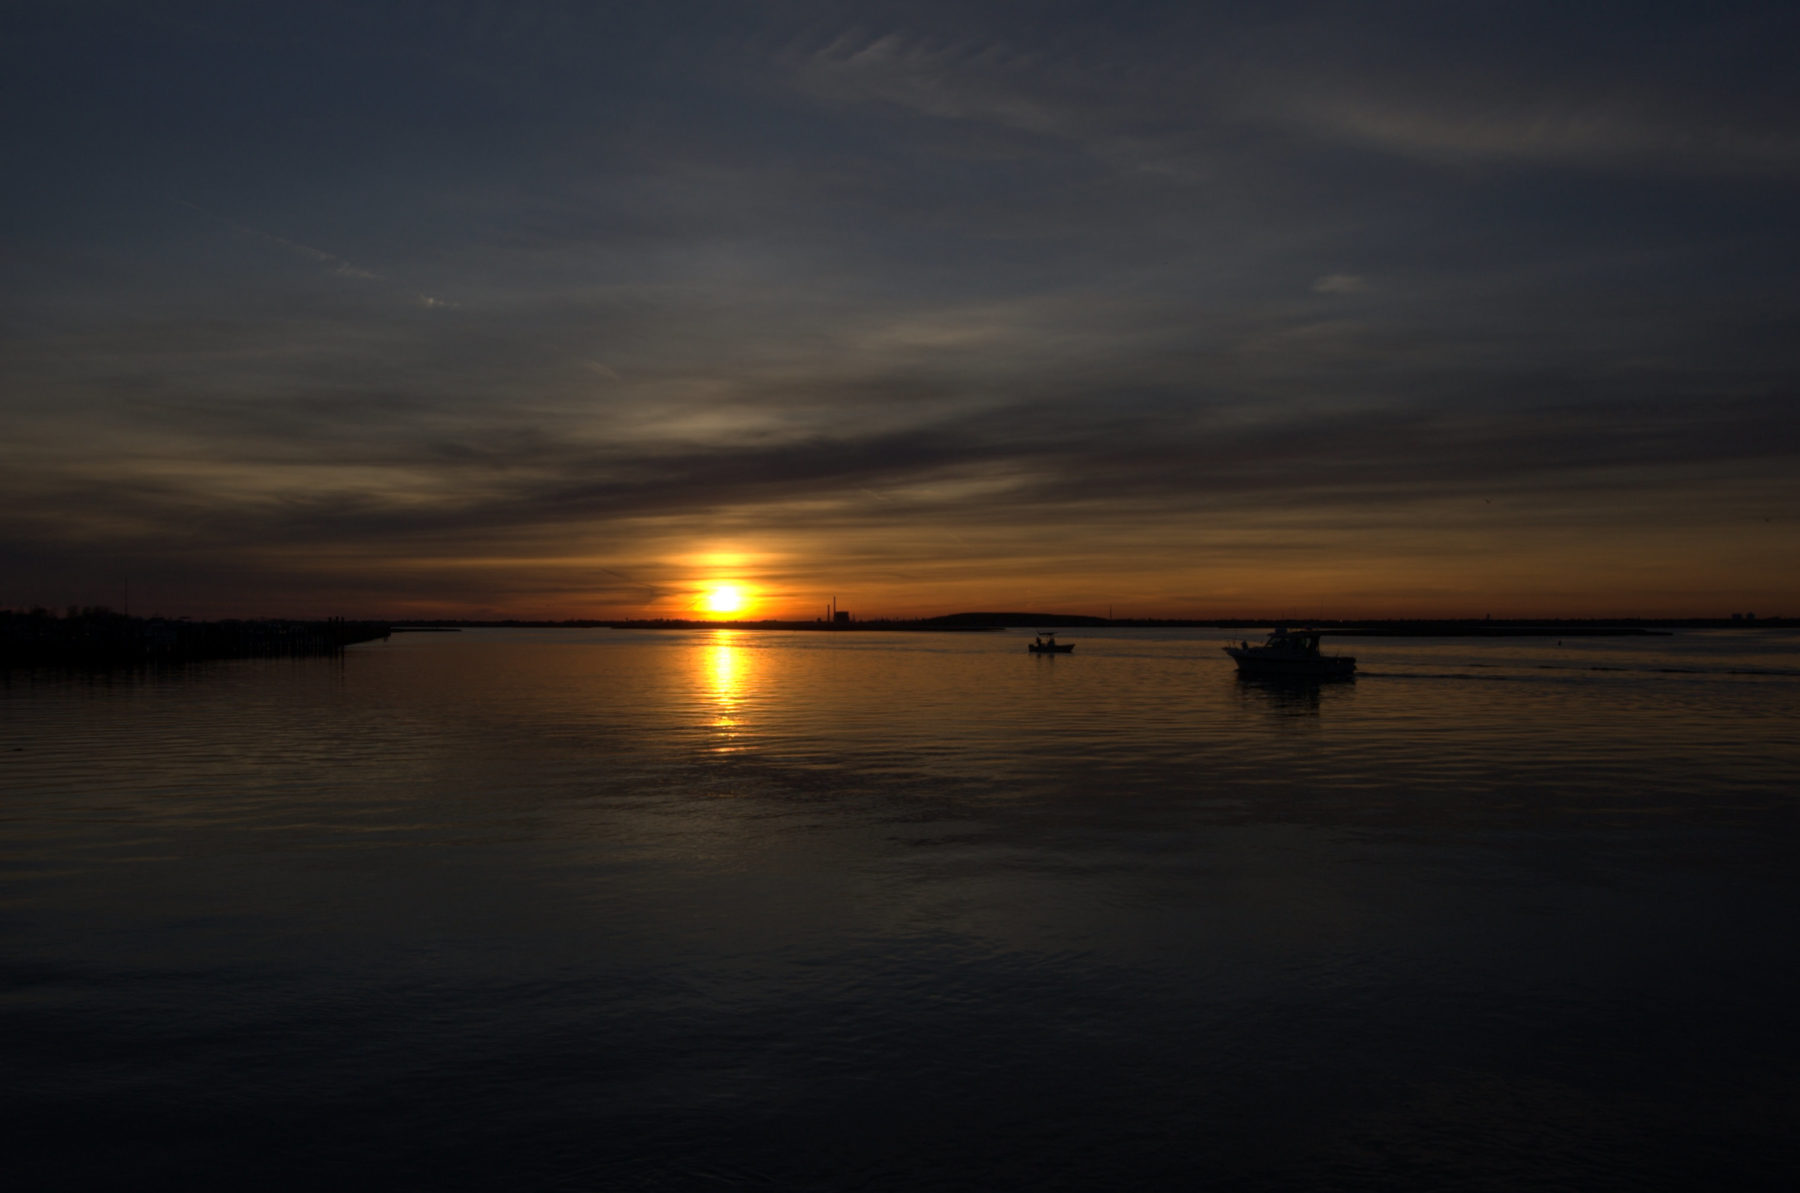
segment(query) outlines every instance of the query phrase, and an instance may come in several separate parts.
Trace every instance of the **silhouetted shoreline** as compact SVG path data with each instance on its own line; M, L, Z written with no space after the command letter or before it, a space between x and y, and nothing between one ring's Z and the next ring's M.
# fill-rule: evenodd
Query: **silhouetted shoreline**
M388 623L334 618L318 620L269 619L208 621L133 617L102 608L89 608L59 616L42 609L24 612L0 611L0 666L122 666L232 658L329 655L356 643L386 638L392 630Z
M471 628L607 628L633 630L719 630L850 633L861 632L979 633L1021 628L1190 628L1238 631L1282 624L1305 625L1331 635L1350 637L1566 637L1651 636L1692 629L1788 629L1797 625L1792 618L1582 619L1343 619L1256 618L1202 619L1107 618L1068 613L974 612L919 619L816 620L596 619L435 619L400 622L361 620L232 619L215 621L132 617L101 608L71 610L63 617L45 610L0 611L0 666L123 666L230 658L326 655L353 644L387 638L393 633L450 631Z

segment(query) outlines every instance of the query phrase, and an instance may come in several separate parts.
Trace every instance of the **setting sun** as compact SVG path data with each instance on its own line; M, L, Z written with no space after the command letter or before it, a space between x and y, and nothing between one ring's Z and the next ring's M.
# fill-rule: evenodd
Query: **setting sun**
M711 613L732 614L742 612L747 604L747 595L742 587L734 585L721 585L709 589L704 599L706 609Z

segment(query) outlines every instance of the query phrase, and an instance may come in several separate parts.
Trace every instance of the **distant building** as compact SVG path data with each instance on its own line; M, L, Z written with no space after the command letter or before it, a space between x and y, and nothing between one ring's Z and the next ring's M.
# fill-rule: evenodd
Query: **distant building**
M834 612L833 618L834 624L843 625L849 624L851 620L850 614L846 611L839 610Z

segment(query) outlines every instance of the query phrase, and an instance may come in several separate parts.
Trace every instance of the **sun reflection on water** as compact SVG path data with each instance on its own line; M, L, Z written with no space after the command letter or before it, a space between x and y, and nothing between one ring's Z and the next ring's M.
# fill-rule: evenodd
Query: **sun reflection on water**
M705 685L710 691L714 717L712 726L726 736L725 746L741 726L740 717L747 679L744 652L739 644L737 631L721 630L714 632L710 643L702 652Z

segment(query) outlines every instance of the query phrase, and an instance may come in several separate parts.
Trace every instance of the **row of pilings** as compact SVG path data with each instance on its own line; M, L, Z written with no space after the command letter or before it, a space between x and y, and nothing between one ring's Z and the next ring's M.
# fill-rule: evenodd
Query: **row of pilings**
M102 608L74 609L61 616L46 610L0 611L0 666L121 666L215 659L322 655L336 653L351 644L387 638L392 628L386 623L331 618L322 620L269 619L208 621L131 617Z

